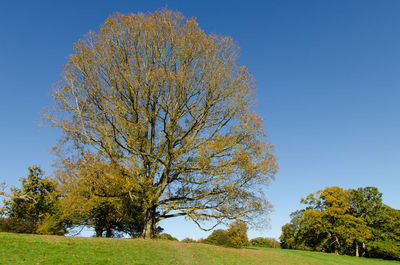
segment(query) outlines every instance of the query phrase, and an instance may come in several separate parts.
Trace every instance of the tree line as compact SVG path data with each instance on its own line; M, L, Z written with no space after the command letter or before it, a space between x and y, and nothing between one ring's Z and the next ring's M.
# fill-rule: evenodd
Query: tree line
M312 250L333 253L360 256L400 260L400 210L394 209L382 203L382 195L376 187L368 187L348 190L338 187L329 187L311 194L300 201L307 206L304 209L296 211L291 214L291 221L282 227L282 234L280 238L282 248Z
M247 234L247 224L239 220L231 223L227 230L220 229L214 230L206 239L194 240L187 238L181 241L186 243L197 242L232 247L252 246L309 250L350 255L400 260L400 211L383 204L382 195L376 187L369 187L345 190L339 187L329 187L311 194L300 200L306 205L305 209L299 210L292 213L290 222L282 227L282 234L279 242L272 238L258 237L248 241ZM143 228L143 212L139 205L132 205L129 199L114 198L95 196L89 192L92 188L84 181L66 186L70 189L65 193L61 192L64 188L60 181L44 176L44 172L39 167L33 166L28 169L28 177L20 179L21 187L12 189L10 194L0 193L9 197L1 208L0 231L9 232L47 234L63 235L73 228L86 227L92 227L97 237L117 237L125 235L132 237L139 237ZM154 238L173 240L178 240L170 235L160 233L164 230L158 226Z
M134 206L129 204L130 200L125 201L120 199L99 197L95 198L89 196L85 197L85 191L88 187L77 186L76 193L61 194L62 185L53 179L45 176L43 171L37 166L28 167L28 175L24 178L20 178L21 188L12 188L8 200L4 200L3 206L0 210L0 232L8 232L42 234L65 235L73 228L86 227L92 227L96 237L115 237L127 235L139 238L143 223L142 211ZM245 222L238 220L229 225L227 230L219 229L213 231L207 238L196 240L185 238L181 242L189 243L196 242L231 247L255 246L260 247L279 247L279 243L276 239L259 237L248 241L247 232L248 228ZM161 239L179 241L169 234L161 233L163 229L159 226L154 238Z

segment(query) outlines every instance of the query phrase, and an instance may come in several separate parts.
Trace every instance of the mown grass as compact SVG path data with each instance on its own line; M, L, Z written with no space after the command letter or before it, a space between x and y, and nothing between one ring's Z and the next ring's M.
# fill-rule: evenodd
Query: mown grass
M238 249L219 247L210 245L193 243L180 243L171 241L159 240L125 239L81 238L4 233L0 233L0 264L129 264L227 264L249 264L294 265L304 264L311 265L329 264L352 265L373 265L400 264L400 262L332 255L323 253L312 252L261 248L245 249Z

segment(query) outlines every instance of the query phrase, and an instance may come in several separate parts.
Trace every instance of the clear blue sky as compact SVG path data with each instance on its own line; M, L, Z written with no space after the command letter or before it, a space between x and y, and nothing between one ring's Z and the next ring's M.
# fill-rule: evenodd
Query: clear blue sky
M1 1L0 9L0 180L18 186L18 177L25 176L29 165L38 164L50 175L52 157L49 152L59 136L58 130L39 126L40 112L46 105L50 105L49 86L60 79L61 67L72 52L73 43L90 30L96 31L106 18L114 12L131 13L154 10L166 6L189 17L196 17L200 25L206 32L232 36L242 48L240 63L246 65L257 80L258 96L258 111L264 118L264 124L270 140L275 144L281 170L265 193L275 209L271 216L270 229L262 232L252 230L249 237L262 236L279 237L281 225L289 221L289 213L300 208L299 199L316 190L335 185L347 188L376 185L384 195L384 202L395 208L400 209L400 15L400 1L337 0L333 1L305 0L243 1L70 1ZM188 237L197 238L209 235L181 218L162 223L166 232L179 238Z

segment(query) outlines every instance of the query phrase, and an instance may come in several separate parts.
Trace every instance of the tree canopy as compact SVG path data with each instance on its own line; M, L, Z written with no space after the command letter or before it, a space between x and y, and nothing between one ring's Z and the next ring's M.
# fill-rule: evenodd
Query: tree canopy
M111 183L103 186L92 186L91 194L101 197L126 197L143 208L143 237L148 238L153 235L158 221L177 216L185 216L203 228L203 221L215 221L214 225L239 219L252 223L267 215L270 207L262 192L262 185L267 184L275 175L277 167L272 145L266 141L261 117L253 111L255 100L255 87L253 78L244 66L237 65L238 47L231 38L205 34L194 18L186 19L181 13L163 9L153 13L124 15L118 13L108 18L97 33L90 32L74 46L74 52L65 66L61 81L54 88L53 96L55 104L47 113L47 118L54 126L61 127L64 137L60 146L71 151L64 154L64 160L76 161L93 159L106 165L110 174L124 183L123 188L114 190ZM100 175L93 176L100 179Z

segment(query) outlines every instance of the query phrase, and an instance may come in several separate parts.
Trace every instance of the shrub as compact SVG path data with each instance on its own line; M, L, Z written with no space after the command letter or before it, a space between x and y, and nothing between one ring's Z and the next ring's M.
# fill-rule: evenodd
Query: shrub
M196 240L195 240L191 238L185 238L181 240L181 242L186 243L196 243Z
M220 229L216 230L214 230L210 236L203 240L203 243L218 245L223 246L232 247L233 245L231 240L229 236L228 235L227 231Z
M35 227L35 224L30 221L25 221L12 217L8 217L10 218L0 218L0 232L4 232L23 233L32 233L32 227Z
M367 245L368 254L369 257L380 258L389 259L400 260L400 241L392 240L378 240L370 242Z
M250 241L250 245L252 246L259 247L276 248L280 248L280 242L273 238L271 238L258 237L251 240Z
M179 240L171 235L166 233L163 233L155 237L158 239L167 240L175 241L179 241Z

